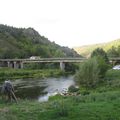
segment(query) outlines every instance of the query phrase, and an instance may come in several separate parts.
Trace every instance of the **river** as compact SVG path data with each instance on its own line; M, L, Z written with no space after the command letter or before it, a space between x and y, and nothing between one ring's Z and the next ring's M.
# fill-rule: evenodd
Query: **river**
M17 98L24 99L35 99L39 101L39 102L48 101L49 97L59 93L60 94L65 93L63 92L67 92L67 91L69 87L69 86L74 85L75 85L75 83L73 77L73 76L71 77L66 77L54 78L38 79L28 78L30 79L17 79L13 81L12 80L12 84L13 84L15 89L15 93L17 97ZM0 84L1 86L2 84L2 83Z

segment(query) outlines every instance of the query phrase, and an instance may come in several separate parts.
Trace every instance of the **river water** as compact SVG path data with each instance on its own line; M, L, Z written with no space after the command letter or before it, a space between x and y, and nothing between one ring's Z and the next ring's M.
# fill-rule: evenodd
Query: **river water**
M69 86L74 85L75 85L75 83L73 77L73 76L71 77L66 77L54 78L38 79L32 79L34 78L28 79L19 79L12 81L12 85L13 84L15 89L15 93L17 97L17 98L24 99L35 99L39 101L39 102L48 101L49 97L59 93L60 94L67 92L67 91L69 87ZM2 84L1 82L0 87Z

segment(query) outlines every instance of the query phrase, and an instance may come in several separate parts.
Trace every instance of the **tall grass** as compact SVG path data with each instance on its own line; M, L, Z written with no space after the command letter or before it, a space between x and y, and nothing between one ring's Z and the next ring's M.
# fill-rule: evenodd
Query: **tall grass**
M100 120L119 120L120 116L119 114L120 112L120 92L118 91L111 91L113 92L96 93L92 93L88 95L75 96L69 97L69 96L65 98L64 97L56 100L50 101L43 103L39 103L35 101L19 101L19 103L17 104L4 104L0 103L0 120L24 120L57 120Z
M110 102L116 100L120 100L120 91L113 91L111 92L96 93L92 93L88 95L76 96L72 97L73 101L80 103L81 102L86 103L90 102L88 103L95 102Z
M56 101L55 106L54 104L55 116L60 117L67 117L68 115L69 108L65 102L66 101L60 100L62 101Z

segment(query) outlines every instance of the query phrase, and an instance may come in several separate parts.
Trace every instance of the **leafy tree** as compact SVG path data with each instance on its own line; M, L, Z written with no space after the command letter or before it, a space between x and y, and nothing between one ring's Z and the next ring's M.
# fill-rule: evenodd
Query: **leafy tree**
M118 57L120 57L120 46L118 46L117 49Z
M108 66L110 65L106 63L103 57L99 56L95 57L95 58L97 61L99 69L99 78L104 78L107 71L110 66Z
M107 54L109 57L118 57L119 56L119 52L120 52L120 46L118 50L117 49L116 47L112 46L112 48L107 51ZM119 52L118 51L119 51Z
M88 88L96 87L98 84L99 83L103 82L103 78L104 78L107 71L109 67L108 65L103 58L104 57L98 56L96 57L89 58L86 62L82 63L81 64L79 69L76 73L75 77L76 81L80 84L78 85Z
M108 60L107 54L102 48L98 48L96 49L91 53L91 57L95 57L100 56L104 59L106 63L109 63L109 58Z

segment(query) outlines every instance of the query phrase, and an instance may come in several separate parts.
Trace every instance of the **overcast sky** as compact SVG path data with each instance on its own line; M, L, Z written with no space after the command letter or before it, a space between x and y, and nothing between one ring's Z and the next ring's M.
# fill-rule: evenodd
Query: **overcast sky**
M49 40L54 41L58 44L65 46L73 47L74 46L79 46L88 44L105 42L120 38L120 0L0 0L0 24L5 24L16 27L32 27L38 31L41 35L43 35L49 39Z

